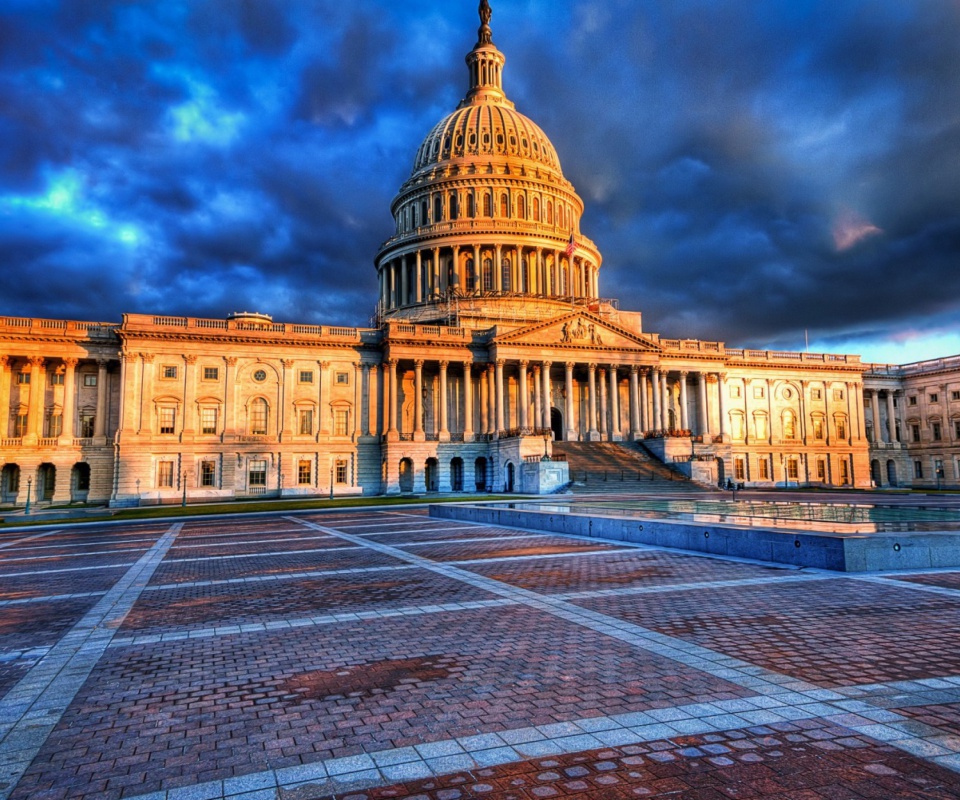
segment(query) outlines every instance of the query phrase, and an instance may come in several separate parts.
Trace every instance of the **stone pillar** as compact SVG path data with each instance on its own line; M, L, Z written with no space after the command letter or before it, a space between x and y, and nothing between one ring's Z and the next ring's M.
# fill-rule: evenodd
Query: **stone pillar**
M533 385L534 413L533 428L541 428L542 416L541 389L542 382L541 379L541 366L533 366Z
M633 364L630 368L629 400L630 422L630 437L633 441L639 439L640 429L640 408L639 385L639 367Z
M11 382L10 357L5 355L0 355L0 438L6 438L9 434L9 422L11 417L10 406L10 390Z
M888 426L888 432L889 442L894 443L898 442L896 431L896 411L894 403L894 392L891 390L887 390L887 404Z
M354 412L353 416L354 426L353 441L358 442L363 433L362 417L363 395L363 377L366 366L358 362L353 363L354 371ZM291 393L288 399L288 406L293 406L293 391L291 387ZM294 419L294 425L298 425L297 419Z
M718 408L720 419L720 433L724 441L729 441L729 422L726 407L726 373L717 373L718 389Z
M501 263L502 255L502 246L498 243L495 247L494 268L494 286L496 291L499 292L503 291L502 274L502 267Z
M597 428L597 404L596 381L596 364L592 363L588 365L588 428L587 437L589 441L599 441L599 432Z
M481 434L490 434L490 428L489 409L490 405L489 396L489 384L487 378L486 367L480 372L479 387L480 415Z
M505 405L504 366L504 359L497 359L495 367L496 401L496 408L497 432L501 433L506 430L505 417Z
M602 367L598 371L599 405L599 413L598 428L600 439L603 440L607 435L608 425L607 427L609 409L607 395L606 371Z
M448 414L448 388L447 373L449 362L445 361L440 361L439 366L440 370L439 375L440 412L439 419L439 441L444 442L450 442L450 436Z
M472 362L463 362L463 367L464 381L463 385L464 431L464 442L469 442L474 441L473 387L472 378Z
M871 402L872 432L873 442L879 443L883 441L882 429L881 428L879 408L879 391L875 389L870 390L871 398Z
M528 361L522 360L519 364L518 414L520 428L525 429L529 428L528 413L529 394L528 390L527 375Z
M325 405L324 400L324 392L327 391L330 399L332 399L332 383L328 378L328 370L331 362L322 361L318 361L318 411L319 417L318 424L319 434L325 436L329 436L331 429L329 423L332 422L329 405L329 399ZM387 416L386 405L386 395L385 393L383 414L385 421ZM386 386L386 376L384 382ZM329 385L331 388L327 389Z
M397 379L397 360L390 360L384 364L384 390L387 397L384 404L387 417L385 425L388 441L399 441L399 432L397 428L397 408L398 404Z
M422 374L423 360L417 360L414 362L415 370L415 386L414 391L415 395L414 412L414 424L413 439L420 442L425 441L425 435L423 425L423 378Z
M497 397L495 375L495 365L489 364L487 368L488 399L489 403L488 416L490 432L498 438L500 430L497 425Z
M481 254L479 244L474 244L473 249L473 291L478 291L482 290L482 277Z
M701 371L698 375L698 404L699 426L699 434L703 436L707 436L711 435L710 424L707 403L707 375Z
M640 430L645 433L651 429L648 393L648 378L649 370L645 368L639 371L640 407Z
M685 370L680 372L680 407L681 415L680 428L684 430L690 430L690 424L688 409L688 388L687 384L688 374Z
M422 302L424 296L422 255L420 250L418 249L416 253L416 268L415 291L415 299L418 304Z
M95 437L101 438L105 438L107 429L108 389L108 362L104 359L98 359L97 399L95 425Z
M651 371L653 407L653 430L662 431L662 416L661 407L663 398L663 394L660 387L660 370L654 367Z
M551 379L550 372L552 363L544 361L541 375L543 382L543 415L542 428L545 430L551 430Z
M367 362L362 365L362 380L363 384L362 399L366 406L363 418L363 423L362 432L364 436L369 437L374 435L373 425L374 427L373 415L375 407L373 396L373 377L374 373L371 368L373 366Z
M76 368L78 364L78 358L65 358L64 389L62 415L62 428L61 437L63 445L72 445L72 441L75 436L76 400ZM139 381L138 358L137 354L130 353L125 355L126 362L134 372L131 381L131 390L124 408L126 421L125 428L129 431L134 432L136 425L136 414L139 403L140 388ZM9 404L0 404L0 412L5 413L4 407ZM0 380L3 380L1 369Z
M197 380L196 371L197 356L192 354L183 355L184 363L184 400L181 424L181 442L195 435L197 411L196 404L196 384Z
M43 413L43 397L45 389L43 380L45 359L41 357L31 357L29 361L30 367L30 384L27 427L22 438L24 444L36 444L42 433Z
M573 373L575 365L574 362L566 362L565 367L565 392L566 390L565 407L566 437L567 441L575 441L579 439L577 422L575 417Z
M611 364L609 368L610 388L610 414L611 420L610 437L611 441L622 441L622 437L620 421L619 396L619 386L618 369L617 365Z
M224 382L223 411L223 438L225 442L228 436L232 438L235 434L236 423L235 419L236 411L235 393L236 381L236 366L238 361L237 357L224 357L225 366L224 371L225 378ZM154 359L152 355L141 354L141 358L144 362L144 369L143 386L148 388L151 384L147 377L149 371L146 366ZM141 411L138 427L141 431L143 427L143 415Z
M431 280L432 290L431 294L433 294L441 292L441 286L440 247L434 247L432 253L432 263L431 267L432 271L432 278Z

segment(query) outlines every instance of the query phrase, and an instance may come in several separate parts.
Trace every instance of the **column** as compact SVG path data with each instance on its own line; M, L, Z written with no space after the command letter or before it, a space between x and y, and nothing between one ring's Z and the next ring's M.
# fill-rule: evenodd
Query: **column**
M399 432L396 426L397 422L397 408L398 402L397 393L397 360L390 360L384 364L384 392L387 397L384 402L386 418L385 428L387 432L388 441L399 441Z
M363 407L363 389L366 366L358 362L353 363L354 371L354 431L353 438L354 442L358 442L363 433L362 415ZM293 392L291 388L291 394L288 400L288 405L293 406ZM298 421L294 418L294 425L299 426Z
M520 429L528 429L529 425L528 416L528 405L529 397L527 379L527 374L528 362L525 360L521 360L519 366L518 414Z
M894 391L887 389L887 396L888 433L889 442L893 443L897 443L896 426L896 411L894 403Z
M78 364L78 358L65 358L64 388L62 418L62 429L61 436L65 444L71 444L75 434L76 400L76 376L75 371ZM139 405L139 398L140 390L139 381L138 358L137 354L130 353L125 356L127 364L132 364L133 376L131 383L131 391L128 398L129 402L125 404L125 411L128 422L125 426L127 430L132 431L136 428L136 412ZM0 402L0 413L5 413L6 404ZM0 369L0 380L4 379Z
M881 429L879 409L879 391L875 389L869 390L871 398L871 415L873 424L872 429L873 442L878 443L883 441L882 429Z
M669 410L671 401L673 394L669 382L666 370L662 376L663 403L662 404L662 427L665 431L673 427L670 423Z
M493 267L494 269L494 286L496 291L499 292L503 291L501 258L502 248L500 244L495 245L495 254Z
M197 414L196 403L196 369L197 355L184 355L184 399L181 426L182 440L196 433L196 418Z
M550 372L552 363L544 361L541 375L543 382L543 415L542 428L545 430L551 430L551 383Z
M9 434L10 406L10 387L11 383L10 362L10 357L5 355L0 355L0 438L6 438Z
M488 401L489 401L488 417L490 433L494 434L499 438L500 429L497 425L497 397L495 375L495 367L492 363L487 366Z
M480 373L479 385L480 417L481 433L485 435L490 434L490 429L489 408L490 404L489 399L489 384L486 375L486 367Z
M661 410L663 397L660 385L660 370L654 367L651 371L653 408L653 424L652 428L657 431L663 431L662 420L662 414Z
M703 436L707 436L711 435L707 403L707 378L706 373L700 372L698 375L698 398L699 434Z
M596 364L588 364L588 441L599 441L599 433L597 427L597 405L596 382Z
M389 299L388 304L388 308L396 308L397 290L396 270L394 261L390 261L388 265L388 293Z
M104 359L97 360L98 368L97 391L97 400L95 424L95 437L105 437L107 428L108 388L107 384L108 372L108 362Z
M415 299L418 304L422 302L424 294L423 289L423 276L421 251L418 249L416 253L416 266L415 289Z
M415 383L414 423L413 440L422 442L426 440L423 425L423 381L422 374L423 360L417 360L414 362L415 370Z
M636 441L639 437L640 428L639 387L639 368L633 364L630 368L629 401L630 425L630 438Z
M720 417L720 432L724 442L729 440L729 422L726 407L726 373L717 373L718 389L718 409Z
M332 385L328 378L328 370L331 362L322 361L318 361L318 410L319 418L318 422L319 434L329 436L331 430L329 424L330 420L329 403L324 404L324 395L325 387ZM386 420L386 410L384 410L384 420ZM332 390L329 395L332 399ZM385 397L385 409L386 407L386 395ZM384 382L386 385L386 376Z
M685 370L680 372L680 407L681 415L680 428L684 430L690 430L690 423L688 411L688 389L687 382L688 374Z
M434 247L432 253L433 253L431 269L432 270L431 287L431 294L435 294L441 292L440 274L441 276L440 263L440 247Z
M505 417L505 405L504 366L504 359L497 359L495 369L496 397L496 411L497 429L498 433L506 430Z
M565 405L566 439L569 441L577 441L579 437L578 434L578 426L575 417L573 374L575 365L574 362L566 362L565 367L565 379L566 401Z
M619 388L618 369L617 365L611 364L609 368L610 386L610 410L611 422L610 435L611 441L621 441L622 437L620 421L619 396Z
M533 366L533 374L534 418L532 427L538 429L541 427L542 417L541 389L542 382L541 379L541 366Z
M598 429L600 440L603 440L607 434L608 408L607 393L606 372L602 367L598 371L598 377L599 399Z
M464 380L463 384L464 430L464 442L470 442L474 440L474 432L473 397L472 372L472 362L463 362L463 370Z
M649 370L645 368L639 371L640 407L640 431L645 432L651 429L648 405L648 392L647 387Z
M236 409L235 399L231 394L235 392L236 380L236 367L238 359L234 357L224 357L225 366L224 370L225 378L224 382L223 425L224 439L235 434L236 423L235 419ZM141 354L141 358L144 362L144 371L143 386L148 388L151 384L147 378L152 367L153 355ZM142 431L144 416L141 412L139 427ZM151 369L147 369L148 363Z
M448 410L447 373L449 362L442 360L439 364L440 369L439 376L440 412L439 421L439 441L444 442L450 442L450 436L448 414Z
M28 410L28 421L27 428L23 437L24 443L28 443L27 440L35 444L42 434L44 388L44 372L43 367L46 360L42 357L30 357L29 362L31 367L30 376L30 386Z

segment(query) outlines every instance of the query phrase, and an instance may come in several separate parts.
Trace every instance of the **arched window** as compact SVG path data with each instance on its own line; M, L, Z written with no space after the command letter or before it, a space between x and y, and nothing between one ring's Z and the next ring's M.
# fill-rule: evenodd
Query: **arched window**
M534 221L539 222L540 220L540 201L538 197L533 198L533 211Z
M525 199L522 195L517 198L517 216L521 219L526 219L526 208Z
M521 262L521 271L520 276L521 284L519 288L520 292L525 292L529 291L529 259L525 256Z
M782 419L783 423L783 438L790 440L797 438L796 416L793 411L788 409L784 411Z
M842 415L836 415L835 420L836 434L838 439L842 440L847 438L847 424L846 417Z
M484 193L483 204L484 202L484 216L488 217L492 217L493 214L492 209L492 199L490 193Z
M768 436L767 415L759 414L754 417L755 438L759 440L767 440Z
M487 258L483 260L482 289L484 291L493 291L493 264L492 259Z
M553 225L553 206L552 201L548 200L547 203L547 217L546 221L548 225Z
M512 274L511 262L509 258L502 258L501 271L502 287L504 291L511 291L512 287L511 272Z
M509 206L508 195L505 193L501 195L500 202L500 217L505 218L509 217Z
M443 205L441 196L437 196L434 200L434 223L441 221L442 217Z
M266 400L261 398L256 398L251 403L249 409L249 427L251 435L267 435L269 410Z
M731 426L731 435L734 440L743 441L745 438L745 433L744 416L740 413L732 413L730 418Z
M419 227L419 221L418 208L415 203L412 208L413 226L414 228Z
M466 291L471 292L475 291L476 285L475 263L473 259L469 258L466 262Z
M474 196L471 192L467 197L467 214L470 218L474 218L476 215L476 209Z
M428 205L426 200L423 200L421 204L421 211L420 218L423 225L427 225L429 221L428 218Z

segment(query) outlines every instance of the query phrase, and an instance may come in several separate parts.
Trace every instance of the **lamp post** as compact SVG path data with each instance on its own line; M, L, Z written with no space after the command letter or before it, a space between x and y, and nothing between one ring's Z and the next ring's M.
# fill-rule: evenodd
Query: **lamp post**
M137 505L139 508L141 499L140 490L140 486L141 480L138 478L135 483L136 483L137 499Z
M330 473L330 499L333 500L334 498L334 466L335 465L331 464Z
M186 508L187 500L187 492L186 483L187 471L185 467L182 471L182 501L181 506Z
M25 509L24 514L29 516L30 512L30 508L32 488L32 478L28 477L27 481L28 485L28 490Z

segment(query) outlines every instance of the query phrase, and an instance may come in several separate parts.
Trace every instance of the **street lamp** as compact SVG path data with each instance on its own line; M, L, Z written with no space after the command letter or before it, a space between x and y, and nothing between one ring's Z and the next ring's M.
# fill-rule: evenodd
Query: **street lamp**
M137 506L140 506L141 497L140 492L140 488L141 480L138 478L135 483L136 483L137 501Z
M330 473L330 499L333 500L334 498L334 466L335 465L331 464Z
M30 512L31 495L32 485L32 478L28 477L27 481L28 485L28 490L26 504L24 514L29 516Z
M181 506L186 508L187 500L187 490L186 483L187 471L185 467L182 472L182 501Z

